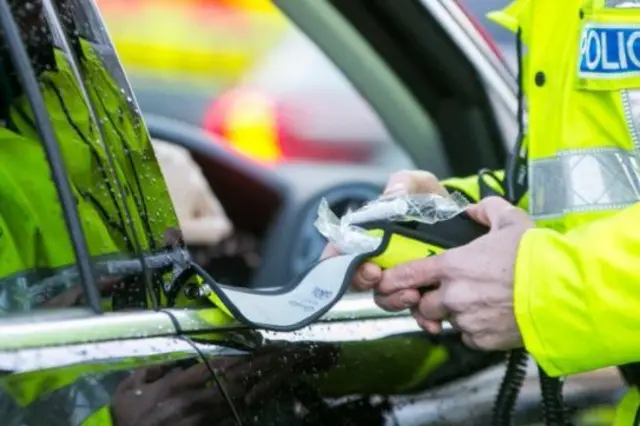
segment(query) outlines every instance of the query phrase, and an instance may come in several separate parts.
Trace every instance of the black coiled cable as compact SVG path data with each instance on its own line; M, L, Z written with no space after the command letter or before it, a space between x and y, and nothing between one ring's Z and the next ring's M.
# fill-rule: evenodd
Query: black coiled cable
M512 422L513 414L519 393L526 377L528 357L525 349L515 349L509 355L506 371L504 376L494 405L492 426L511 426Z
M539 378L542 397L543 420L546 426L572 426L567 417L567 411L563 401L562 389L563 387L563 381L559 379L548 376L544 370L539 367Z

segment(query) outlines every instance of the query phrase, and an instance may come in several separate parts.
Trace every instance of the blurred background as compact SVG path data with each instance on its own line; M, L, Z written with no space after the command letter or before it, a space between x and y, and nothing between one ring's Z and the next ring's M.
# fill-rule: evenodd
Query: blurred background
M390 149L391 139L373 112L330 61L267 0L97 0L144 113L155 113L189 122L223 137L231 148L268 165L293 160L376 164L391 168L404 167L407 163L397 149ZM514 66L514 36L484 18L487 12L504 7L509 0L458 0L496 50L510 65Z

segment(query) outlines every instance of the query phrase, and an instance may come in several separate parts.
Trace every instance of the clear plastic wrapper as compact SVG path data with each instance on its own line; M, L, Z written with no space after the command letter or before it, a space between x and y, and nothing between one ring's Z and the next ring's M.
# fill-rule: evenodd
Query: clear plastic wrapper
M342 218L337 217L331 210L327 201L323 199L318 209L318 216L315 225L318 230L336 249L345 254L363 253L375 250L381 244L381 237L372 235L357 225L377 221L404 222L415 221L427 224L431 224L450 219L461 213L469 206L469 202L458 192L445 196L434 194L405 194L389 196L384 196L368 203L359 209L347 212Z

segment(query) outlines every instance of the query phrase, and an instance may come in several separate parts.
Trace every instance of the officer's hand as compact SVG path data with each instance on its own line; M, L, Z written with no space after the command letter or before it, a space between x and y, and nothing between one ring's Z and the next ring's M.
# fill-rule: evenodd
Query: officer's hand
M384 195L410 194L417 193L436 193L442 195L447 195L447 191L441 184L435 175L429 172L418 170L404 170L392 174L387 184ZM373 289L379 284L382 277L382 271L379 266L370 263L366 263L359 268L354 279L353 286L355 290L366 291ZM401 301L402 309L416 304L420 296L417 291L409 290L396 297ZM324 250L321 258L326 258L339 254L338 250L330 244Z
M519 244L523 234L534 225L525 212L496 197L491 197L470 208L468 212L473 219L491 228L488 234L464 246L450 250L442 254L411 262L385 271L379 287L378 302L382 307L397 306L397 295L420 288L431 289L421 299L419 304L414 310L414 315L421 326L431 332L440 332L440 322L445 319L462 332L463 341L472 348L489 350L522 347L522 339L515 319L513 295L514 266Z

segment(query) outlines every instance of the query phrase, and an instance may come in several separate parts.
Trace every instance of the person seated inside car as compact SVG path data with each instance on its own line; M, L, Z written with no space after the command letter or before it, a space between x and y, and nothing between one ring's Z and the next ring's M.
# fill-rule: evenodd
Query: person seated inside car
M227 237L233 232L233 226L220 202L211 189L199 166L193 159L189 151L179 146L162 140L154 139L152 143L179 220L183 238L187 245L202 246L214 246Z

